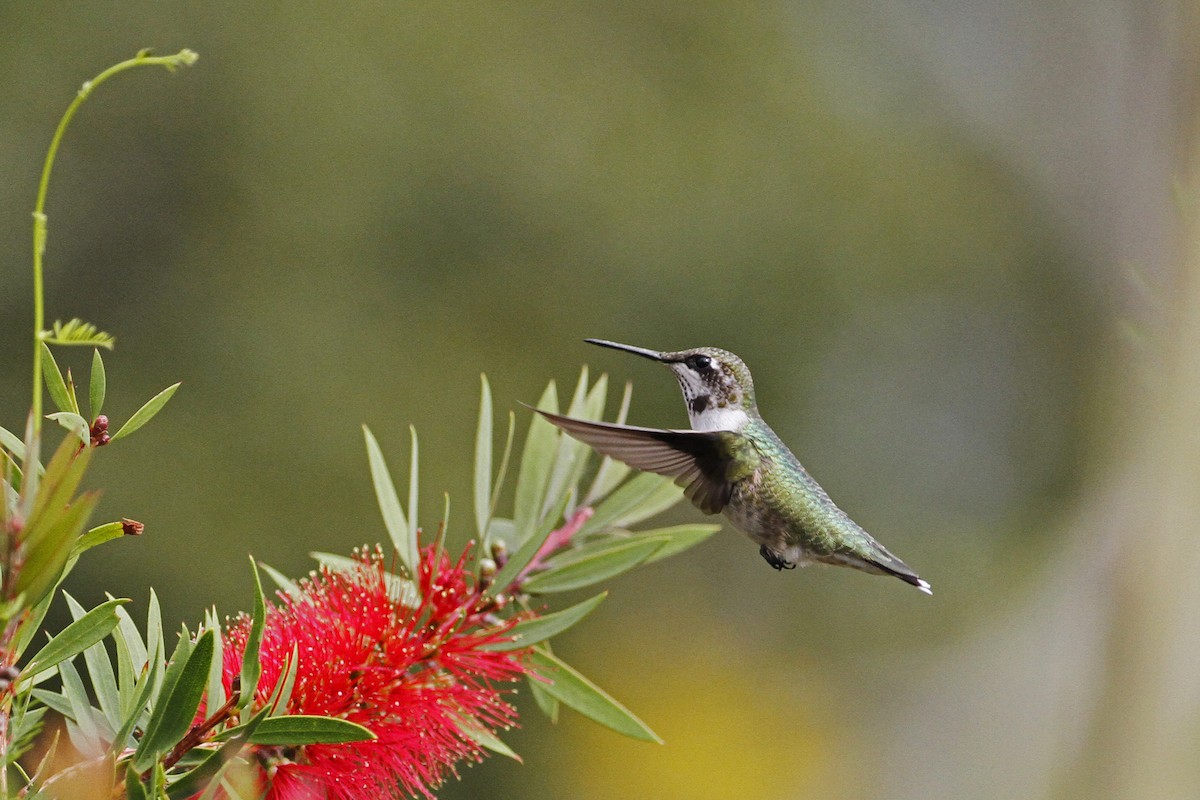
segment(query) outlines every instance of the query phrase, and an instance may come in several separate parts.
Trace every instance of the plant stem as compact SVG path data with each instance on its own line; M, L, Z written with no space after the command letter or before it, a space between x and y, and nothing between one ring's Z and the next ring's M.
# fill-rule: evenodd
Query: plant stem
M43 260L47 236L47 219L45 205L51 171L58 148L67 127L78 108L97 86L116 74L137 66L162 66L172 71L179 66L191 66L198 57L195 52L185 49L171 56L151 56L148 51L141 51L133 58L111 66L91 80L84 83L62 117L53 137L44 162L34 212L33 251L34 311L32 415L35 437L40 431L42 416L42 345L45 326L44 301Z

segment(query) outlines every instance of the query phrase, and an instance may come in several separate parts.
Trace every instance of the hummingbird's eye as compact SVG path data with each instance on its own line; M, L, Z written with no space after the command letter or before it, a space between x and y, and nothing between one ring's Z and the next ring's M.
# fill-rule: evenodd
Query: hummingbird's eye
M691 360L691 366L695 369L702 372L708 370L711 366L711 358L705 355L696 355Z

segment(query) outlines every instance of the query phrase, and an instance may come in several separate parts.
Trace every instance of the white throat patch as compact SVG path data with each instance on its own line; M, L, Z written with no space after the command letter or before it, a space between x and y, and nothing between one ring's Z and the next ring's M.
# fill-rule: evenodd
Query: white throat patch
M713 408L706 409L698 415L689 413L692 429L705 431L726 430L738 431L750 421L747 414L741 407Z

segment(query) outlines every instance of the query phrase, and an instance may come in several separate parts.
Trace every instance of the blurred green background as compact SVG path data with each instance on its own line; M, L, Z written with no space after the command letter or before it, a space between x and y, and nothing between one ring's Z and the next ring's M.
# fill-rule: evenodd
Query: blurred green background
M974 2L912 4L815 1L786 4L233 4L5 4L0 11L0 409L5 427L20 429L28 403L30 218L41 161L57 120L82 81L143 47L198 50L199 64L174 76L145 68L104 86L82 107L60 153L49 199L48 318L84 317L119 337L108 363L110 417L120 422L158 389L180 379L184 387L153 425L99 457L92 481L106 489L102 514L145 521L146 535L103 547L74 573L67 588L86 603L158 590L168 619L196 622L210 604L229 614L250 604L249 553L298 576L315 549L339 552L386 537L374 506L359 425L370 424L400 474L412 423L421 435L423 523L434 524L444 490L452 495L451 536L468 539L472 443L480 371L489 374L498 408L516 408L520 434L547 379L571 386L582 363L636 387L631 422L669 427L687 422L673 378L650 363L581 343L589 335L665 350L712 344L738 352L752 368L763 413L840 504L934 585L932 600L899 583L841 570L771 571L746 539L729 530L694 551L621 578L598 614L564 639L559 651L635 710L667 741L662 747L631 742L569 714L553 727L521 696L523 726L508 737L525 764L493 758L446 786L443 798L829 798L1196 797L1200 789L1196 406L1200 388L1197 268L1188 248L1197 41L1190 4ZM663 523L700 518L679 507Z

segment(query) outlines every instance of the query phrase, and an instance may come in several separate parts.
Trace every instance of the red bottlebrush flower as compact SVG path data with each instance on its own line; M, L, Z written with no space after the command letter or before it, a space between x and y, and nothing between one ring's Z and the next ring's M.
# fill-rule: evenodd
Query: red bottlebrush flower
M381 552L360 555L361 565L353 573L323 570L300 583L297 596L281 596L281 605L268 607L261 653L262 674L253 707L262 708L285 671L294 647L299 657L288 713L333 716L363 725L376 735L376 740L356 743L252 748L267 785L267 800L393 798L404 792L432 797L430 792L465 759L481 761L483 749L459 729L460 719L493 732L513 725L517 714L495 684L517 680L528 671L522 661L525 652L488 650L483 646L505 640L511 624L489 621L480 590L466 570L467 552L455 563L433 546L424 549L417 573L421 599L416 608L405 605L390 586ZM239 674L250 621L243 616L226 633L223 672L227 692Z

